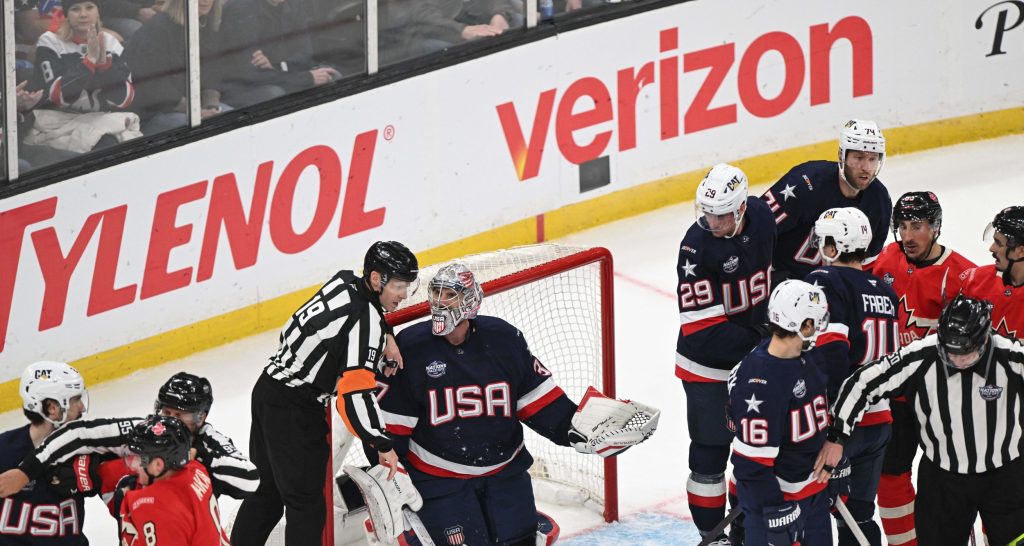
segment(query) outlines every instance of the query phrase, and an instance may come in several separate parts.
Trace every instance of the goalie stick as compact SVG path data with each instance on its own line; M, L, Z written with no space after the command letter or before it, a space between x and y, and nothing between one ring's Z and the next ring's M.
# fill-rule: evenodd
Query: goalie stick
M720 535L724 533L725 528L735 520L740 515L741 511L740 507L738 505L732 507L726 515L724 519L715 526L702 540L697 546L707 546Z

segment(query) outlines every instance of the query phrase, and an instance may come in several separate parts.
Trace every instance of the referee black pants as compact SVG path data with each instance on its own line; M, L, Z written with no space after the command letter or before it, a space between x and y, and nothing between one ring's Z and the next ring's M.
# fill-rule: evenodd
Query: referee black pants
M327 512L325 488L330 449L325 407L306 391L289 388L262 373L253 389L251 402L252 416L249 450L250 459L259 471L260 483L256 491L242 502L232 529L231 542L233 546L263 546L283 514L286 518L285 541L287 546L318 546L322 544Z
M915 524L919 546L947 546L955 544L966 544L973 524L979 512L991 546L1005 546L1024 533L1024 459L1020 458L995 470L979 474L958 474L941 469L938 465L923 457L919 465L918 490L915 509Z

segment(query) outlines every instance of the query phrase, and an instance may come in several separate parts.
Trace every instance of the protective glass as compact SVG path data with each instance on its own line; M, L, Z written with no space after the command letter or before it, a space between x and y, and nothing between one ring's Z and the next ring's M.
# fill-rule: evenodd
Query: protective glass
M406 290L406 298L412 297L417 291L420 285L420 282L418 278L410 282L411 281L402 280L394 278L390 278L386 284L394 290L399 291Z

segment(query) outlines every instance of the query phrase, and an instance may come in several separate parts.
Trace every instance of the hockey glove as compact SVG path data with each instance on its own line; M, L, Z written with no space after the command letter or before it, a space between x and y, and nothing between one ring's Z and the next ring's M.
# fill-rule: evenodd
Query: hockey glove
M656 429L661 411L637 402L608 398L591 385L587 391L571 421L572 426L568 433L569 444L579 452L587 454L597 454L603 457L615 456L628 448L641 443L652 436Z
M802 542L804 533L800 506L795 502L789 502L779 506L763 508L763 513L767 535L767 543L771 546L797 546Z
M118 481L116 485L109 503L108 508L113 516L120 521L121 506L127 492L137 488L138 479L137 475L125 475Z
M848 458L843 457L835 467L832 472L828 485L829 503L830 507L834 508L836 503L836 498L840 497L845 501L849 496L851 492L851 482L850 478L851 472L851 465Z
M65 498L80 494L84 496L93 496L99 492L101 481L99 473L99 468L101 461L100 457L92 455L79 455L66 462L50 468L49 472L45 477L50 486L61 498Z
M422 507L422 498L414 486L406 470L400 465L392 480L386 480L390 469L382 465L377 465L367 470L346 464L344 471L360 489L366 504L375 533L382 542L393 541L406 530L402 507L407 506L414 511Z

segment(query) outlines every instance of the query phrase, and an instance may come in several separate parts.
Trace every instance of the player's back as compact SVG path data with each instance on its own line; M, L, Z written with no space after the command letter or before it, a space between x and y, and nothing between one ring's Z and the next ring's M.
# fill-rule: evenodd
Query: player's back
M818 249L812 244L811 231L820 214L829 209L851 207L860 209L870 219L873 236L868 249L868 256L874 256L882 250L888 233L891 216L892 202L888 190L878 178L854 198L848 198L840 191L839 165L836 161L807 161L794 167L762 195L774 214L778 229L778 239L774 256L775 279L804 278L809 272L823 263Z
M829 305L829 328L818 338L817 345L822 346L834 341L846 341L849 346L850 363L856 367L880 358L896 350L898 337L897 299L894 290L881 280L868 272L848 267L826 266L815 270L804 280L822 287Z
M965 270L976 267L971 261L945 246L937 259L921 264L909 262L899 242L893 242L888 245L874 262L864 268L893 288L898 300L900 345L904 346L929 334L937 325L942 308L959 292L961 284L960 276Z
M209 475L203 465L193 460L172 477L159 480L145 487L127 492L121 507L122 521L122 538L128 546L147 546L153 544L179 544L193 546L219 546L229 543L221 524L220 514Z
M992 312L992 321L993 329L1004 336L1020 339L1024 338L1024 285L1015 287L1005 283L1001 273L997 270L994 264L990 264L965 271L960 275L963 282L962 292L969 297L988 301L993 305Z
M82 532L84 521L84 504L81 495L63 499L41 478L29 482L22 490L9 498L1 499L2 515L0 522L0 545L7 546L25 545L54 546L81 546L90 544ZM0 434L0 473L16 467L34 448L29 432L29 424Z

